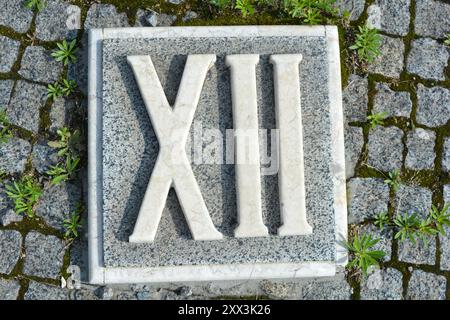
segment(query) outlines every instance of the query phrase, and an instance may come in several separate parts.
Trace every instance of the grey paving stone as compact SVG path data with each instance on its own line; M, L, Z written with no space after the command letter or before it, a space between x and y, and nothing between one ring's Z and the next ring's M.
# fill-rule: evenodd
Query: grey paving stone
M72 213L76 210L78 205L81 200L81 188L73 183L63 182L56 185L50 186L46 186L42 195L36 208L36 214L40 217L50 226L64 232L63 221L69 218Z
M450 31L450 19L447 18L450 16L450 4L442 1L430 0L416 0L416 7L415 12L416 12L414 29L416 34L423 36L437 38L445 38Z
M9 280L3 279L0 278L0 300L16 300L20 289L20 283L14 280Z
M24 300L68 300L69 298L68 294L68 290L59 287L38 282L34 281L30 281L28 289L24 296Z
M389 172L401 168L402 164L403 150L403 146L402 139L404 134L402 130L394 126L386 127L379 126L374 129L371 129L369 133L368 144L368 164L380 171Z
M21 33L25 33L30 27L33 16L33 12L29 9L24 6L23 1L13 0L2 0L0 3L0 25L6 26L11 28L15 31Z
M442 158L442 167L444 171L449 172L450 172L450 137L448 137L444 139L443 151Z
M0 109L4 109L8 105L11 95L14 83L14 81L12 80L0 80Z
M158 13L152 10L148 10L138 9L136 14L135 23L135 27L149 26L156 27L158 24L159 17Z
M384 270L377 269L367 277L368 278L363 277L361 283L361 300L401 300L403 297L403 276L401 272L393 268L388 268Z
M27 141L16 137L12 137L6 142L0 144L0 170L1 170L9 174L19 174L24 172L27 160L31 152L31 144Z
M439 234L440 244L440 269L443 270L450 270L450 229L449 227L445 227L445 229L446 235ZM443 186L443 197L444 205L450 204L450 184L448 184Z
M337 8L338 8L341 15L347 10L350 14L350 20L354 21L358 19L364 10L365 2L365 0L337 0L335 4Z
M440 80L445 80L445 76L444 72L448 62L449 54L448 48L444 45L439 43L435 40L428 38L424 38L413 40L411 49L408 55L407 64L407 69L408 73L415 74L425 79Z
M13 230L0 230L0 274L10 274L14 268L20 256L21 249L22 239L20 232Z
M65 98L61 97L55 100L52 105L50 111L50 118L51 124L49 130L55 134L57 130L63 127L68 127L72 122L73 116L76 109L76 104L74 100Z
M171 4L178 5L184 2L184 0L166 0L166 2Z
M417 170L432 169L434 166L434 161L436 156L434 151L436 135L434 131L418 128L414 130L407 133L407 140L406 144L408 152L405 161L405 166L410 169Z
M444 276L440 276L432 273L425 272L421 270L414 270L408 285L406 298L410 300L444 300L446 293L446 280Z
M40 82L52 83L58 80L61 73L63 69L63 64L57 61L50 55L52 51L47 50L43 47L39 46L28 46L25 50L22 60L21 64L21 68L18 72L21 76L29 80Z
M430 237L428 240L428 243L424 243L421 239L417 239L415 243L408 239L398 242L398 257L399 261L417 264L435 265L436 247L436 242L434 237Z
M383 257L383 261L387 262L391 260L392 252L392 248L391 248L393 236L393 231L386 228L381 230L373 224L369 224L358 226L358 234L363 235L361 234L366 234L370 235L375 239L380 239L380 241L372 247L375 250L381 250L387 254Z
M40 114L39 116L40 109L45 103L47 99L47 88L42 85L31 83L21 80L16 82L14 91L7 110L7 114L10 122L15 125L19 126L34 133L38 132L39 128Z
M43 142L42 143L38 143L34 145L33 150L31 156L33 168L35 168L39 173L44 174L50 169L50 167L57 164L59 159L58 160L57 149L52 148Z
M7 210L1 211L0 216L0 225L5 226L7 226L13 223L21 222L23 220L23 216L20 215L15 213L13 209L9 209Z
M266 280L263 280L260 285L262 290L263 294L271 299L299 299L301 294L301 289L298 283L286 282Z
M9 72L17 59L17 57L19 52L20 42L9 38L0 34L0 72L5 73Z
M406 213L411 214L415 213L424 218L428 215L432 205L432 192L430 189L418 186L409 185L401 184L395 196L395 206L397 214L402 214Z
M376 86L377 93L375 95L374 100L373 113L383 112L387 113L387 117L409 117L411 113L412 107L412 102L410 98L410 94L407 92L398 92L391 90L387 84L383 83L377 83Z
M362 150L363 144L364 144L363 129L359 127L345 126L345 130L344 134L345 138L345 142L346 176L347 179L355 175L355 168Z
M450 90L442 87L434 87L430 88L426 87L421 84L418 84L417 91L417 108L416 119L418 123L431 127L438 127L446 124L450 118Z
M125 13L118 13L116 8L114 5L106 4L94 4L89 8L84 24L84 28L86 29L108 27L128 27L129 25L127 17Z
M45 278L50 278L55 279L59 277L63 261L65 250L65 246L62 240L52 235L44 235L40 233L32 231L27 234L25 240L25 260L23 268L23 273L29 275Z
M368 101L368 81L367 77L361 77L355 74L350 75L347 87L343 90L343 103L344 115L346 122L353 122L357 121L361 122L365 122L367 117Z
M409 32L410 14L409 8L410 6L410 0L377 0L367 8L368 16L367 22L369 26L380 30L390 34L404 36Z
M368 70L369 72L383 75L387 77L395 78L399 78L404 66L403 60L404 52L404 44L402 39L389 37L381 34L381 44L380 48L381 54L369 65Z
M70 63L68 66L67 78L70 80L74 80L77 84L77 88L84 94L87 95L87 80L88 76L87 67L88 69L87 58L88 60L87 54L88 48L87 37L83 36L79 49L75 54L77 59L74 63Z
M303 294L302 299L307 300L351 300L352 289L345 279L345 278L334 280L320 280L308 282L302 289Z
M78 6L69 4L67 1L57 0L47 0L45 8L38 12L36 19L36 37L41 40L48 41L52 41L66 39L72 39L76 37L79 29L81 28L81 10Z
M380 212L386 212L388 208L389 196L389 188L382 179L368 178L354 178L349 180L347 187L348 209L348 222L352 224L359 223L367 219L372 218Z
M198 14L196 12L192 11L188 10L182 18L183 23L184 22L188 22L197 18L198 16Z
M158 26L171 26L175 22L177 18L176 15L172 15L162 13L158 15Z

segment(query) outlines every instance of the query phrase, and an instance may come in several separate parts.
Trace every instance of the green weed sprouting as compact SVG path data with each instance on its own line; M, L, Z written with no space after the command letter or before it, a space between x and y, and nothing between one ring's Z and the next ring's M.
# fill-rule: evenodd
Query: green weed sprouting
M385 183L392 187L393 191L396 192L397 192L400 186L401 181L400 172L398 169L396 169L388 173L388 178L384 180L384 184Z
M444 40L444 44L448 46L450 46L450 33L446 35L446 39Z
M377 126L385 124L384 123L384 121L388 115L388 113L384 112L377 112L379 113L372 114L368 116L367 115L367 120L368 120L372 129L376 128Z
M386 212L381 212L375 216L375 220L374 223L381 231L390 226L391 224L390 217L389 219L389 214Z
M77 50L76 45L76 38L69 43L65 40L61 41L63 42L58 42L57 45L58 49L51 53L51 56L55 58L56 61L62 61L65 67L69 62L73 63L77 61L77 58L75 54Z
M362 236L356 235L351 243L347 242L344 244L351 254L352 258L347 265L348 268L355 269L362 271L363 275L367 275L368 267L375 266L379 266L379 261L386 255L384 251L379 250L375 250L371 249L381 240L379 239L374 239L371 235L367 234L363 234Z
M46 1L44 0L26 0L24 3L25 7L29 8L29 9L38 11L38 12L42 10L46 5Z
M81 228L82 221L80 216L81 206L77 211L72 213L69 218L63 221L63 225L65 230L65 234L64 235L66 239L73 239L78 237L80 233L78 233Z
M5 143L11 138L12 138L12 133L10 129L10 125L9 120L6 114L6 111L2 109L0 111L0 144Z
M241 13L243 17L246 17L248 15L253 15L255 11L255 9L251 1L252 0L236 0L236 3L235 8L240 10Z
M38 201L42 193L42 189L35 179L31 177L27 176L20 180L6 185L6 193L9 198L13 201L14 205L14 210L17 214L24 213L30 218L34 217L34 207Z
M370 28L366 25L362 26L358 26L359 32L356 36L356 40L354 44L348 48L352 50L357 50L358 55L361 60L369 63L373 62L376 57L381 54L379 49L381 45L381 37L378 33L378 30L374 28Z
M53 101L60 97L64 94L63 91L63 87L62 89L61 85L57 82L53 84L48 84L47 91L47 98L49 98L53 100Z

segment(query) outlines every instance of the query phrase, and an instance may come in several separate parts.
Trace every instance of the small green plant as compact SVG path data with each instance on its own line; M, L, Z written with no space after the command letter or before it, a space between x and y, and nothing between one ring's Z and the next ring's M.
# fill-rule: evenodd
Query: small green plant
M373 62L376 57L381 53L379 49L381 45L381 37L378 33L377 29L370 28L366 25L358 27L359 32L356 36L356 40L354 44L348 48L352 50L357 50L358 55L361 60L369 63Z
M77 58L75 54L77 50L76 45L76 38L69 43L65 40L61 41L63 42L58 42L57 45L58 49L53 52L52 52L51 56L55 58L56 61L62 61L65 66L70 62L76 62Z
M71 154L67 154L65 164L59 163L55 166L51 166L49 170L46 172L51 178L52 176L51 183L55 185L65 181L69 180L77 170L80 159L79 157L72 158Z
M388 178L384 180L384 183L389 184L387 185L391 186L395 193L396 192L397 192L400 186L401 181L400 172L398 169L396 169L388 173Z
M63 89L60 84L56 82L57 83L52 84L48 84L47 91L47 97L52 99L53 101L60 97L64 94Z
M378 250L371 250L381 239L373 239L371 235L367 234L363 234L360 238L359 234L355 236L352 243L346 242L345 245L352 255L352 259L348 263L347 267L361 271L365 276L370 266L379 266L379 260L385 256L385 252Z
M243 17L246 17L248 15L253 15L255 10L255 9L251 1L252 0L237 0L236 3L235 8L240 10L241 13Z
M10 125L9 120L4 110L0 110L0 144L7 142L12 137L12 133L10 129Z
M62 84L62 91L65 96L70 96L75 90L77 86L75 81L73 80L71 80L63 79Z
M82 222L80 218L80 214L79 212L75 212L70 215L70 218L66 219L63 221L63 225L65 229L65 234L64 234L66 239L70 239L77 238L79 234L78 232L81 228L81 224Z
M6 193L9 198L14 202L14 209L17 214L24 213L30 218L34 217L34 207L37 202L42 194L42 190L39 184L31 177L24 177L19 181L15 181L11 184L6 185Z
M385 124L384 123L384 121L388 115L388 113L384 112L377 112L379 113L372 114L368 116L367 115L367 120L368 120L372 129L376 128L377 126Z
M335 15L337 11L334 5L335 0L284 0L284 7L287 12L294 18L299 18L305 23L313 25L321 23L323 20L323 13L331 15Z
M408 239L414 243L416 243L416 239L419 238L426 242L426 236L434 234L431 224L431 221L428 219L421 220L416 213L408 214L407 212L402 215L397 215L395 219L394 218L394 223L398 230L394 237L395 239L399 239L400 241L404 241Z
M446 35L446 39L444 40L444 44L448 46L450 46L450 33Z
M34 10L41 11L46 5L46 1L44 0L26 0L24 4L25 6L26 7L32 10Z
M391 224L388 212L381 212L375 216L375 220L374 223L380 230L384 230L387 227L391 225Z
M450 226L450 214L449 212L450 204L446 204L443 208L444 209L440 210L434 205L432 205L432 210L431 208L430 214L431 218L434 223L435 228L440 234L445 235L446 235L446 233L444 227L446 227Z
M53 148L59 149L57 155L62 157L69 153L73 155L76 152L81 139L81 135L79 131L80 130L76 130L71 133L67 127L65 127L57 130L57 135L59 136L59 140L52 141L48 142L48 145Z

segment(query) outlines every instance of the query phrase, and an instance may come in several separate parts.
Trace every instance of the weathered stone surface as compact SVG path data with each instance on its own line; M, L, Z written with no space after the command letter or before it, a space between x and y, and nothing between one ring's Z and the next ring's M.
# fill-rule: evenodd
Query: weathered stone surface
M21 247L22 241L22 237L19 231L11 230L0 230L0 274L9 274L14 268L20 256Z
M156 12L152 10L148 10L138 9L136 16L135 26L137 27L148 26L156 27L158 24L159 16Z
M14 280L9 280L3 279L0 278L0 300L16 300L20 289L20 283Z
M398 257L399 261L417 264L424 264L433 265L435 264L436 246L436 242L434 237L429 237L427 244L418 238L414 244L410 239L406 239L403 241L399 241L398 246Z
M446 235L439 234L440 244L440 269L443 270L450 270L450 229L449 227L445 227L445 228ZM448 184L443 186L443 197L444 205L450 204L450 184Z
M372 218L380 212L386 212L388 208L389 196L389 188L382 179L368 178L354 178L348 181L347 187L348 209L348 222L352 224L358 223L370 218Z
M450 16L450 4L442 1L432 0L416 0L416 6L415 13L416 11L415 22L415 34L423 36L437 38L445 38L450 31L450 19L447 18Z
M387 115L387 117L409 117L411 113L412 107L412 102L410 98L410 94L407 92L398 92L391 90L387 84L383 83L377 83L376 88L377 92L374 98L373 113L385 112Z
M398 38L392 38L387 36L381 35L381 44L380 48L381 54L370 64L368 68L369 72L383 75L387 77L398 78L403 69L404 63L403 65L404 45L403 40Z
M443 151L442 158L442 167L444 171L449 172L450 172L450 138L448 137L444 139Z
M104 286L96 290L96 295L102 300L109 300L113 299L114 295L114 291L113 288Z
M1 210L0 213L0 225L5 226L7 226L13 223L21 222L23 220L23 216L15 213L14 210L10 209L6 209L8 210Z
M73 5L61 0L47 0L45 8L38 12L36 19L36 37L41 40L48 41L52 41L66 39L72 39L76 37L78 31L81 27L81 9L77 6Z
M19 52L20 42L9 38L0 34L0 73L6 73L10 71L16 60Z
M415 170L432 169L434 166L434 161L436 156L434 151L436 135L434 131L418 128L414 130L407 133L407 140L406 144L408 152L405 160L405 164L407 168Z
M380 241L371 248L374 250L380 250L386 253L382 260L386 262L391 260L392 250L391 246L393 237L393 231L386 228L381 230L373 224L370 224L358 226L358 234L363 235L361 234L366 234L370 235L375 239L380 239Z
M49 83L57 81L63 69L63 64L57 61L50 55L52 51L47 50L43 47L39 46L28 46L25 50L24 54L22 59L21 68L18 72L21 76L29 80L40 82L44 82Z
M0 80L0 110L2 110L8 105L9 99L11 96L12 89L14 85L14 81L12 80Z
M302 287L302 299L307 300L351 300L352 289L345 279L345 278L338 276L336 280L325 280L309 281L306 285Z
M301 289L298 283L263 280L260 285L263 294L271 299L300 299Z
M166 14L162 13L158 15L158 26L171 26L176 21L177 17L174 15Z
M44 143L39 143L34 145L32 153L32 165L39 173L44 174L49 170L51 166L58 164L58 159L57 150L51 147Z
M33 132L33 133L37 133L39 129L39 116L40 108L45 104L47 92L47 88L44 86L20 80L16 83L13 95L8 106L7 111L8 118L11 123Z
M68 294L68 290L59 287L38 282L34 281L30 281L30 283L27 292L25 293L24 300L68 300L69 298Z
M421 270L413 270L411 278L409 282L407 291L406 298L410 300L444 300L446 293L446 278L432 273L425 272Z
M359 127L345 126L345 133L344 131L345 139L345 147L346 169L346 177L347 179L353 176L355 172L355 168L357 164L364 142L363 129Z
M449 49L444 45L439 43L435 40L427 38L420 39L417 39L412 42L412 46L407 59L407 71L410 73L415 74L425 79L440 80L445 80L445 76L444 71L447 66L449 55Z
M403 289L402 282L403 276L401 272L393 268L388 268L384 270L377 269L367 277L368 278L363 277L361 283L361 300L401 300L403 297Z
M125 13L118 13L116 7L110 4L94 4L89 8L84 24L84 28L87 29L95 28L112 27L128 27L129 25L127 17Z
M355 122L353 121L365 122L367 117L368 101L368 81L367 77L361 77L353 73L349 78L348 84L343 93L343 105L344 115L347 122Z
M427 216L431 208L432 202L432 191L427 188L417 186L401 184L396 194L395 199L395 204L396 212L402 215L405 213L411 214L415 213L424 218Z
M195 19L199 16L198 15L196 12L188 10L182 18L183 23L184 22L187 22Z
M45 278L57 279L60 274L63 263L63 259L65 251L65 246L63 241L52 235L44 235L33 231L28 233L25 239L25 260L23 268L24 274Z
M9 174L16 174L21 173L25 170L25 166L28 158L31 152L31 145L28 141L18 138L13 137L6 142L0 144L0 170L1 170Z
M450 118L450 90L442 87L434 87L428 88L421 84L418 84L417 91L417 109L416 118L418 123L431 127L438 127L446 124Z
M165 1L171 4L178 5L184 2L184 0L167 0Z
M11 95L14 83L14 81L12 80L0 80L0 110L3 110L8 105Z
M50 112L50 119L51 123L50 127L50 131L54 133L59 129L63 127L68 127L72 122L73 116L76 109L76 104L74 100L62 97L55 100L52 105Z
M367 24L372 27L390 34L404 36L409 32L410 14L409 8L410 6L410 0L377 0L367 8L368 16Z
M81 200L81 188L78 186L71 183L62 182L56 185L46 187L42 195L36 208L36 214L44 219L45 222L52 227L62 231L64 230L63 221L76 211L77 207Z
M354 21L358 19L364 10L365 2L365 0L337 0L336 3L336 7L338 8L341 15L347 10L350 14L350 20Z
M0 3L0 25L6 26L11 28L15 31L21 33L25 33L30 27L33 16L33 12L29 9L24 6L23 1L13 0L2 0Z
M403 155L403 146L402 139L404 134L402 130L394 126L386 127L381 127L379 126L374 129L371 129L369 133L368 144L368 164L378 170L388 172L401 168Z

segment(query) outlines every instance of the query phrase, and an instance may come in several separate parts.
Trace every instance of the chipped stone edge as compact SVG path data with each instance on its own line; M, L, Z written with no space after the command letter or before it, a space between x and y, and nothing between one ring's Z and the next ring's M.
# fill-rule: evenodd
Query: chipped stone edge
M230 27L143 27L92 29L89 32L88 56L89 60L88 83L88 192L89 270L89 283L102 285L107 284L183 282L212 281L221 280L283 279L314 277L328 277L336 275L337 266L344 266L347 261L347 251L340 243L347 236L347 220L343 118L338 33L336 26L234 26ZM286 36L326 37L328 44L329 82L332 134L335 140L332 147L334 160L331 165L334 187L334 204L336 231L336 261L292 263L265 263L248 264L149 267L139 268L105 267L103 259L103 242L102 191L101 187L102 175L101 161L102 157L102 71L101 67L102 51L102 40L106 39L159 37L163 38L184 37L225 37Z

